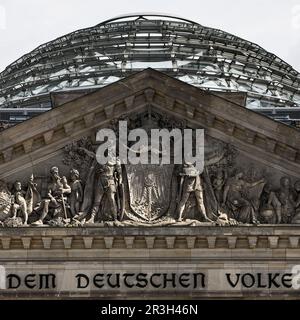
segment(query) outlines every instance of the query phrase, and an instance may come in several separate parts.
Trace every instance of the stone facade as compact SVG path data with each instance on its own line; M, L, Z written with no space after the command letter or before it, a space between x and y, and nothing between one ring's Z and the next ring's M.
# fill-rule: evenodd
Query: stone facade
M2 291L2 296L9 297L19 296L56 297L81 297L137 297L141 294L145 297L176 297L180 298L225 297L297 297L297 290L287 286L277 288L274 280L270 288L246 287L231 288L225 270L233 274L251 272L255 274L274 272L289 276L293 267L298 264L300 230L297 225L299 221L300 166L299 131L249 110L238 104L245 97L205 92L148 68L142 72L94 92L72 95L55 96L58 105L50 111L0 132L1 228L1 262L10 274L20 273L20 280L25 273L42 273L46 270L55 275L58 282L54 289L29 290L27 286ZM125 120L134 128L205 129L205 168L202 174L191 174L193 167L157 166L134 167L115 162L98 171L95 159L96 133L101 128L116 129L117 120ZM92 284L93 274L110 272L154 274L172 272L165 288L130 289L126 286L115 289L96 290L91 284L84 288L76 289L76 274L87 274ZM181 287L173 287L175 281L187 268L192 276L203 273L206 283L202 289L183 286L189 281L182 277Z
M1 290L1 298L15 298L16 294L21 298L28 297L55 298L81 297L124 298L200 298L277 298L294 299L300 297L297 289L282 287L281 276L291 274L293 267L299 264L299 243L300 233L297 227L285 226L271 226L255 227L251 226L221 227L202 226L189 228L124 228L120 229L110 228L46 228L6 229L1 232L1 262L7 269L7 274L15 274L20 277L21 283L18 289ZM98 274L139 274L140 272L149 275L157 273L167 273L170 279L173 273L179 276L184 273L205 273L205 287L200 286L187 288L179 287L155 288L148 286L144 288L124 288L121 283L120 288L99 288L93 285L92 279ZM226 273L230 273L233 281L236 273L251 273L256 279L256 284L250 288L238 285L233 289L226 279ZM54 274L56 278L56 288L39 288L38 275ZM261 286L267 286L268 273L276 278L279 288L274 284L269 288L257 288L258 273L262 274ZM35 275L35 289L30 289L24 285L26 275ZM91 282L85 287L86 282L82 282L82 288L77 287L77 274L85 274ZM14 279L13 286L18 285ZM276 277L277 272L281 275Z

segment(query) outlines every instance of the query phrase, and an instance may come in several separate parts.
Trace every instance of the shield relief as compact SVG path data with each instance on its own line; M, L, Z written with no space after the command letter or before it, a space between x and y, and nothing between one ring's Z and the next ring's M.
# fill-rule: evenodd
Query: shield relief
M129 200L130 208L136 216L139 219L146 222L151 222L159 219L164 216L166 216L170 207L172 192L172 180L174 168L174 164L166 165L136 164L137 165L126 164L125 166L129 190Z

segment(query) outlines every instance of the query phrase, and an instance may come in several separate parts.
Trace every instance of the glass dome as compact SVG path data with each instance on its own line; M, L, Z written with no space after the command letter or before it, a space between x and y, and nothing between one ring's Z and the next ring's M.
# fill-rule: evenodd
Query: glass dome
M247 92L246 107L261 110L280 108L298 109L300 105L299 73L284 61L255 44L220 30L207 27L183 18L151 13L144 14L132 14L111 19L89 28L79 30L63 36L40 46L8 66L0 75L0 111L8 111L13 115L15 110L22 111L25 119L29 111L42 112L52 107L49 92L102 87L143 69L150 67L197 87L207 90L230 92Z

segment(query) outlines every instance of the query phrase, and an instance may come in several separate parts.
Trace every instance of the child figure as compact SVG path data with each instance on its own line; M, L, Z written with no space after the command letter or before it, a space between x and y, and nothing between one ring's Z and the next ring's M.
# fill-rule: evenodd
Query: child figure
M70 181L71 193L69 199L70 203L70 207L72 218L80 212L80 206L83 200L83 189L81 181L79 179L80 176L78 170L74 169L71 169L70 172L71 183Z
M25 198L25 191L22 190L22 185L20 181L16 181L14 184L14 188L15 190L14 195L14 199L12 205L12 217L14 220L17 216L17 212L20 211L22 213L24 221L24 225L27 225L28 218L27 205Z
M222 203L223 196L223 192L226 180L226 174L220 169L218 169L215 176L212 181L212 185L214 190L216 199L218 201L218 205Z

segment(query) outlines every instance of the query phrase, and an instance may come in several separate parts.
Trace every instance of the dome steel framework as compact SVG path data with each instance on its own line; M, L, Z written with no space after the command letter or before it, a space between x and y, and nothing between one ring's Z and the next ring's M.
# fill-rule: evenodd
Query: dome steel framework
M123 16L108 20L95 26L70 33L40 46L8 66L0 75L0 119L18 122L51 108L50 92L101 87L149 67L156 69L202 89L229 92L247 92L246 107L264 113L288 123L300 120L300 74L284 61L255 44L220 30L206 27L187 19L151 13L152 14L135 14Z

